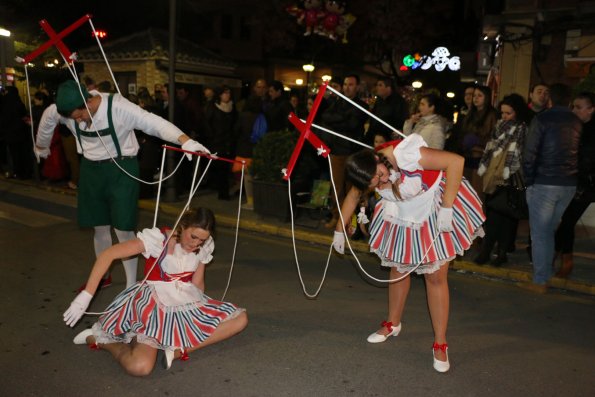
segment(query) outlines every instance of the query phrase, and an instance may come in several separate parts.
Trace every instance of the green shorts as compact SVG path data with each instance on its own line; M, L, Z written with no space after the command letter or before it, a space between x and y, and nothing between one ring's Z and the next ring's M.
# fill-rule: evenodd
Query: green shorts
M90 227L106 225L110 225L117 229L124 231L132 231L136 229L138 212L139 182L124 173L111 161L91 161L83 158L80 167L80 176L78 192L78 222L80 227ZM137 157L126 157L118 160L118 164L131 175L138 177L139 173Z

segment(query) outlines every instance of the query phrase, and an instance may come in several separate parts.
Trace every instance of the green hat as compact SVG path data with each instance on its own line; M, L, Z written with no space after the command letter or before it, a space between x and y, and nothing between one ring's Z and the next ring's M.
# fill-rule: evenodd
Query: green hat
M90 97L90 96L87 90L84 86L80 86L83 95L85 99L82 98L79 89L79 84L73 80L68 80L60 85L57 90L56 105L59 113L65 115L69 115L76 109L84 105L86 99Z

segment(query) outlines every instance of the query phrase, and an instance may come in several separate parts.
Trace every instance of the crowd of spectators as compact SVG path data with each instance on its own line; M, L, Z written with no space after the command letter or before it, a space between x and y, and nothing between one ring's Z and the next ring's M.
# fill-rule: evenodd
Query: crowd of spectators
M571 98L568 86L540 83L532 86L527 98L513 92L497 104L489 87L477 85L465 86L456 119L439 92L431 90L406 98L390 78L379 78L375 83L372 97L363 94L369 90L356 74L348 74L344 78L331 81L330 86L360 106L367 109L394 128L388 127L328 90L313 122L371 147L401 137L394 130L421 135L430 147L456 152L465 157L465 176L485 202L488 218L485 237L476 263L500 266L507 261L506 253L515 250L516 231L519 219L496 211L488 203L518 175L526 186L532 238L528 250L536 270L533 286L541 291L556 269L559 277L567 277L572 270L573 227L593 199L595 182L592 155L592 114L595 101L591 92L583 92ZM245 209L253 209L252 176L249 171L255 140L255 123L264 123L267 132L294 128L287 118L291 111L302 119L306 118L315 99L300 92L286 92L281 81L258 79L251 84L249 94L237 101L230 86L175 85L173 123L190 137L202 143L218 156L245 161L248 170L245 174ZM51 149L54 158L35 167L30 130L35 130L42 112L53 101L48 92L40 88L33 96L31 118L15 87L7 87L0 98L0 163L4 175L9 178L64 180L71 189L76 189L78 182L78 158L76 140L67 131L56 135ZM330 179L331 172L337 188L337 197L331 196L330 203L342 202L346 189L343 170L345 158L360 148L357 144L325 132L318 133L331 150L331 171L309 146L304 146L302 166L308 168L305 174L309 180ZM216 161L208 172L207 186L215 190L220 200L229 200L238 193L239 166ZM154 180L160 171L162 141L137 130L137 137L141 148L138 155L141 180ZM167 84L155 84L152 92L144 86L126 97L148 111L169 119L170 96ZM180 197L188 193L193 165L184 161L176 177L176 191ZM83 81L89 91L115 92L113 85L107 81L96 83L88 75ZM327 225L334 227L338 213L338 206L332 203ZM151 197L156 193L153 186L142 186L141 197ZM553 268L554 257L560 258L560 265ZM555 231L561 218L563 222L557 235ZM557 197L547 204L543 197Z

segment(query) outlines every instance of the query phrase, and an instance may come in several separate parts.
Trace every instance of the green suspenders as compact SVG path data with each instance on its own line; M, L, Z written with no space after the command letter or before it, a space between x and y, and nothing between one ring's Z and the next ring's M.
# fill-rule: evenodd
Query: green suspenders
M84 131L79 128L78 123L75 122L76 134L82 149L83 145L81 139L81 135L89 138L98 138L98 132L101 137L105 136L110 135L113 141L117 151L118 158L122 157L120 146L116 134L113 123L112 114L112 110L113 94L110 94L108 98L108 107L107 111L108 119L108 128L101 130L97 131Z

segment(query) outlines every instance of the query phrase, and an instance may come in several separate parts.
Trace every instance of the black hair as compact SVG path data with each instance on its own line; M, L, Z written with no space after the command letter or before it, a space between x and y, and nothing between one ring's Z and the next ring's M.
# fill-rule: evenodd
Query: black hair
M591 106L595 106L595 93L586 91L584 91L579 93L572 99L580 99L587 100L590 104Z
M533 93L536 87L541 86L543 86L549 89L550 87L549 85L543 82L539 82L534 84L530 87L530 89L529 93Z
M499 107L502 105L507 105L511 107L514 111L516 115L516 120L527 123L530 121L531 117L530 110L524 98L518 94L514 93L504 97L500 102Z
M368 190L370 183L376 174L377 170L377 163L378 163L375 152L370 149L364 149L349 156L346 161L345 166L345 178L352 183L355 187L361 191L365 191Z
M557 83L550 86L550 98L553 106L568 106L571 100L571 90L569 86L561 83Z
M441 97L433 93L428 93L421 96L420 101L425 98L429 106L434 106L434 114L441 115L443 115L443 103Z
M395 91L397 86L395 81L393 78L385 76L378 78L377 82L381 81L382 82L383 82L386 87L390 87L394 93Z
M86 108L86 103L83 103L82 105L69 111L61 111L57 109L57 112L62 116L66 118L70 118L73 112L77 110L85 110Z
M220 103L221 101L220 96L227 91L229 91L231 96L232 96L232 91L230 87L226 85L222 85L220 86L215 88L214 91L214 99L216 103Z
M269 86L274 88L276 92L277 91L283 91L284 88L282 82L281 82L277 80L273 80L270 84Z
M360 79L359 75L355 74L350 74L346 75L343 81L348 78L354 78L356 80L356 84L359 85L360 81Z
M345 166L345 175L347 180L352 183L352 185L362 192L369 190L371 181L377 174L377 165L380 163L384 164L389 172L393 167L389 160L382 153L376 152L370 149L364 149L351 155L347 158ZM393 183L391 186L392 190L396 197L400 199L400 193Z

